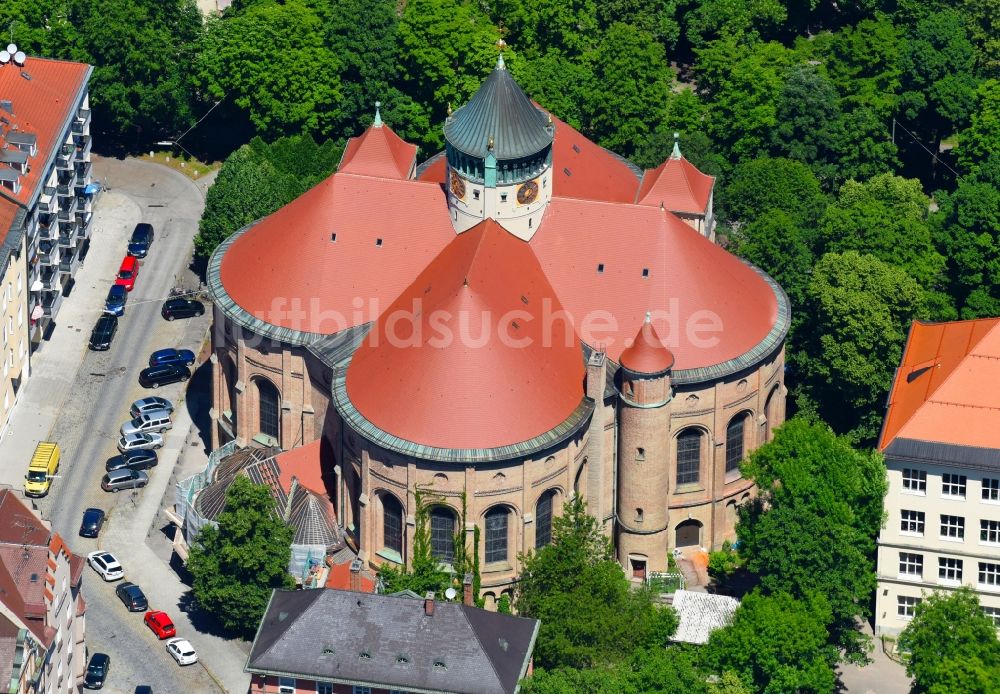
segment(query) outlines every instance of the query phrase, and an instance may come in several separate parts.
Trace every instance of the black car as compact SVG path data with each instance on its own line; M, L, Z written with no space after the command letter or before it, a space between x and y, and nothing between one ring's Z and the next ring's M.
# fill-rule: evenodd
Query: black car
M106 471L109 472L120 469L127 468L134 470L147 470L158 465L157 453L153 450L145 449L139 449L137 450L130 450L119 455L109 459L106 463Z
M166 301L161 310L162 317L169 321L178 318L188 318L203 315L205 311L205 307L200 301L181 298L174 298Z
M79 532L80 537L96 538L99 534L105 520L105 512L97 508L88 508L84 511Z
M153 694L152 688L148 685L138 685L135 689L134 694Z
M191 373L187 366L180 364L166 364L160 366L150 367L141 371L139 377L139 383L144 387L158 388L160 386L190 379Z
M102 315L98 320L92 332L89 345L91 350L98 351L109 350L118 327L118 318L113 315Z
M138 585L130 582L125 582L118 585L116 589L116 594L130 612L145 612L148 608L148 603L146 597Z
M152 225L145 223L138 223L133 232L128 245L128 255L138 258L145 258L154 239L154 231Z
M84 687L90 689L101 689L104 685L110 669L110 658L107 654L101 653L95 653L91 658L87 668L84 680Z

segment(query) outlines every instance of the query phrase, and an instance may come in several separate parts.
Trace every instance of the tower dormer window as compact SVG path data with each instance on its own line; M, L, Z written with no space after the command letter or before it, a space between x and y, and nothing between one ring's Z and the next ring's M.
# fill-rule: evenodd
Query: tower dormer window
M501 202L507 202L507 193L501 193Z
M478 189L474 189L473 192L473 196L475 200L479 200L480 196L480 192Z

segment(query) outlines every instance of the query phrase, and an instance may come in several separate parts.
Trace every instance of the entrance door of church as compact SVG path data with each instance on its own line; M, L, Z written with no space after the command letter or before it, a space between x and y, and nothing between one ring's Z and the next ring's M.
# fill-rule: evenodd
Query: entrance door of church
M701 544L700 539L701 523L695 520L686 520L677 526L676 531L676 547L697 546Z

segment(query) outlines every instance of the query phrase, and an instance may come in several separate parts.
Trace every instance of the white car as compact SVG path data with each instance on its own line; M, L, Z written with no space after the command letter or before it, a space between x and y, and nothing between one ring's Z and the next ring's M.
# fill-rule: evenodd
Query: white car
M87 554L88 564L107 582L114 581L123 578L124 574L123 568L114 555L106 551L97 551Z
M186 639L179 637L175 637L166 641L166 648L169 654L176 660L179 665L188 665L198 662L198 657L191 643Z
M162 447L163 443L163 439L161 434L152 432L137 432L121 436L118 441L118 450L123 453L130 450L147 449L157 449Z

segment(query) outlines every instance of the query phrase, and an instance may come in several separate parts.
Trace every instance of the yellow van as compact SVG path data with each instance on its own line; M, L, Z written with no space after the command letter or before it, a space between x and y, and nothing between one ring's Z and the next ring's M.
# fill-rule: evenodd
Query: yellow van
M39 442L30 462L28 472L25 477L24 492L26 496L38 497L45 496L49 491L52 478L58 470L60 461L60 449L58 443L44 442Z

